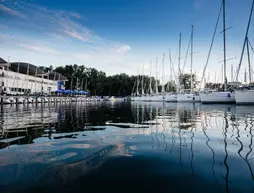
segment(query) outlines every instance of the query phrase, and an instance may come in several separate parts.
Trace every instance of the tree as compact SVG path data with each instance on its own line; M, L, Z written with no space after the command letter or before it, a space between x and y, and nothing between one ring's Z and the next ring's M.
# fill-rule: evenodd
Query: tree
M214 89L219 89L223 87L223 84L219 83L206 83L205 86L205 88Z
M166 83L165 86L165 90L168 92L176 92L176 88L175 83L176 82L170 81Z
M127 96L132 94L133 89L137 89L135 83L138 78L141 82L142 76L130 76L124 73L118 74L111 76L106 76L106 73L102 71L98 71L98 70L94 68L90 68L83 66L79 66L75 64L73 65L67 65L55 68L54 71L60 73L66 77L68 81L65 84L65 88L75 90L75 89L80 90L85 90L85 86L87 81L87 89L90 95L113 96ZM144 84L144 90L147 91L149 90L150 77L146 76L143 76ZM155 78L151 76L152 84L153 89L155 85ZM139 86L139 91L141 94L141 83ZM159 80L158 83L159 86Z
M53 70L53 66L51 64L49 67L39 66L39 69L43 70L45 73L50 72Z
M191 78L191 74L185 73L186 74L181 74L179 78L180 82L180 85L183 86L184 89L191 89L191 79L192 77L193 87L193 88L197 88L196 87L199 82L198 80L197 82L197 78L195 74L194 75L193 73Z

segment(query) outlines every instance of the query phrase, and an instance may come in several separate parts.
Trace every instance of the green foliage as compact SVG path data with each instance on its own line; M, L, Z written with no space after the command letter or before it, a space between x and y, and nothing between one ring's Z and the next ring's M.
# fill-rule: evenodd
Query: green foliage
M214 89L219 89L223 87L223 84L219 83L206 83L205 88Z
M51 64L49 67L39 66L39 69L41 69L45 72L51 72L53 70L53 66Z
M191 74L185 73L186 74L181 74L179 78L180 82L180 85L183 86L184 89L191 89ZM198 80L197 82L197 78L195 74L192 74L193 88L197 88L196 87L199 82Z
M174 82L172 81L170 81L166 83L165 86L165 90L168 92L176 92L176 86Z
M132 94L133 87L136 92L136 84L137 76L130 76L124 73L118 74L111 76L106 76L106 73L98 70L94 68L88 68L84 66L79 66L75 64L73 65L69 65L58 67L53 71L60 73L65 76L69 80L65 84L65 88L75 90L75 89L80 90L88 90L90 95L115 96L127 96ZM144 84L144 89L148 92L150 78L147 76L143 76ZM139 76L140 83L138 88L141 94L141 82L142 76ZM155 85L155 79L156 78L152 77L152 89ZM77 82L78 79L78 84ZM159 85L159 80L158 83Z
M224 91L224 84L220 83L214 83L208 82L210 83L206 83L205 88L208 88L214 90L220 91ZM235 87L233 86L227 85L227 89L225 90L231 90Z

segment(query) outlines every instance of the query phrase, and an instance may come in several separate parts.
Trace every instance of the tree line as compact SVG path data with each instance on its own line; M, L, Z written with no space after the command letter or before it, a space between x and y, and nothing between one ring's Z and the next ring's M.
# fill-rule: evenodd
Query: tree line
M68 79L65 83L65 89L72 90L84 90L89 92L89 95L110 96L128 96L132 94L132 93L136 93L137 85L137 80L139 80L139 85L138 90L141 94L141 81L143 78L143 86L145 93L149 93L150 76L141 75L137 76L138 75L129 75L122 73L110 76L107 76L105 72L97 70L98 69L87 67L80 65L75 64L73 65L68 65L57 67L55 69L51 66L44 69L45 72L54 71L60 73ZM190 74L182 74L181 77L181 83L185 89L190 89ZM165 91L172 92L176 91L176 86L174 81L170 81L164 84ZM151 77L151 81L152 87L155 91L156 80L155 77ZM157 80L158 87L159 93L162 89L162 86L159 80ZM195 86L197 83L195 74L193 77L193 85Z

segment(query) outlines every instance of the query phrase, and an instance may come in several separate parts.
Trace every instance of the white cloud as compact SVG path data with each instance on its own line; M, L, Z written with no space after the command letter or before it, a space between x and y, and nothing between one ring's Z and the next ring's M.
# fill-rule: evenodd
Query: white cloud
M49 9L45 7L38 5L29 3L24 1L20 1L17 3L11 0L8 2L2 4L4 5L0 5L0 9L12 15L18 16L24 20L19 21L20 26L21 24L32 29L38 29L42 32L46 34L50 34L54 33L64 35L65 37L69 37L77 40L91 42L95 42L103 39L90 30L80 22L76 19L82 19L82 17L79 13L66 11L62 10L57 10Z
M21 18L25 18L25 15L24 15L17 11L8 7L3 5L4 4L0 4L0 10L14 16L20 17ZM3 0L2 2L4 2Z
M72 55L75 57L81 59L85 59L85 60L89 58L91 56L89 54L79 53L75 54Z
M100 70L104 70L109 74L121 72L131 73L133 69L128 67L134 64L127 62L129 55L125 54L132 50L130 45L120 42L113 41L103 38L85 25L86 19L81 15L79 13L62 10L56 10L23 1L18 2L11 0L2 3L12 15L21 13L25 16L12 18L7 24L9 26L0 32L0 41L4 46L0 46L0 51L3 56L10 52L14 56L10 56L14 59L23 60L27 61L26 57L29 56L29 60L31 63L43 65L47 66L49 64L59 65L75 63L96 68ZM23 33L19 33L21 28L23 29ZM35 52L31 55L31 51Z
M75 12L71 12L70 15L75 18L78 19L79 19L83 18L81 14L80 16L80 14Z
M130 51L131 49L132 48L128 45L122 45L124 46L119 46L121 47L117 48L116 52L119 54L124 54Z
M13 49L18 48L23 48L27 50L39 52L51 54L58 54L59 52L49 46L52 45L46 42L37 41L33 40L28 37L21 36L15 37L11 35L7 34L0 34L0 42L6 47L4 48L13 47Z
M53 49L43 46L37 45L20 44L19 44L20 47L33 51L41 52L51 54L57 54L58 52Z

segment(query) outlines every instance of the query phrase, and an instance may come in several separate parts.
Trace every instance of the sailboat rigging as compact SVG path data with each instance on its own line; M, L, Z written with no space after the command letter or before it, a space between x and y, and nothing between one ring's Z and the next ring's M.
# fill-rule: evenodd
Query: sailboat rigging
M235 97L233 92L227 91L227 85L226 66L226 23L226 0L222 0L223 21L223 62L224 86L224 90L223 92L217 91L206 91L206 90L200 93L201 102L204 103L234 103L235 101ZM215 36L219 19L219 17L218 17L217 21L214 35L212 41L212 45L213 43ZM209 58L210 56L211 51L212 47L212 46L211 44L208 56ZM219 15L220 16L221 11L220 9ZM206 69L207 65L207 63L205 67ZM204 77L204 72L203 75Z

